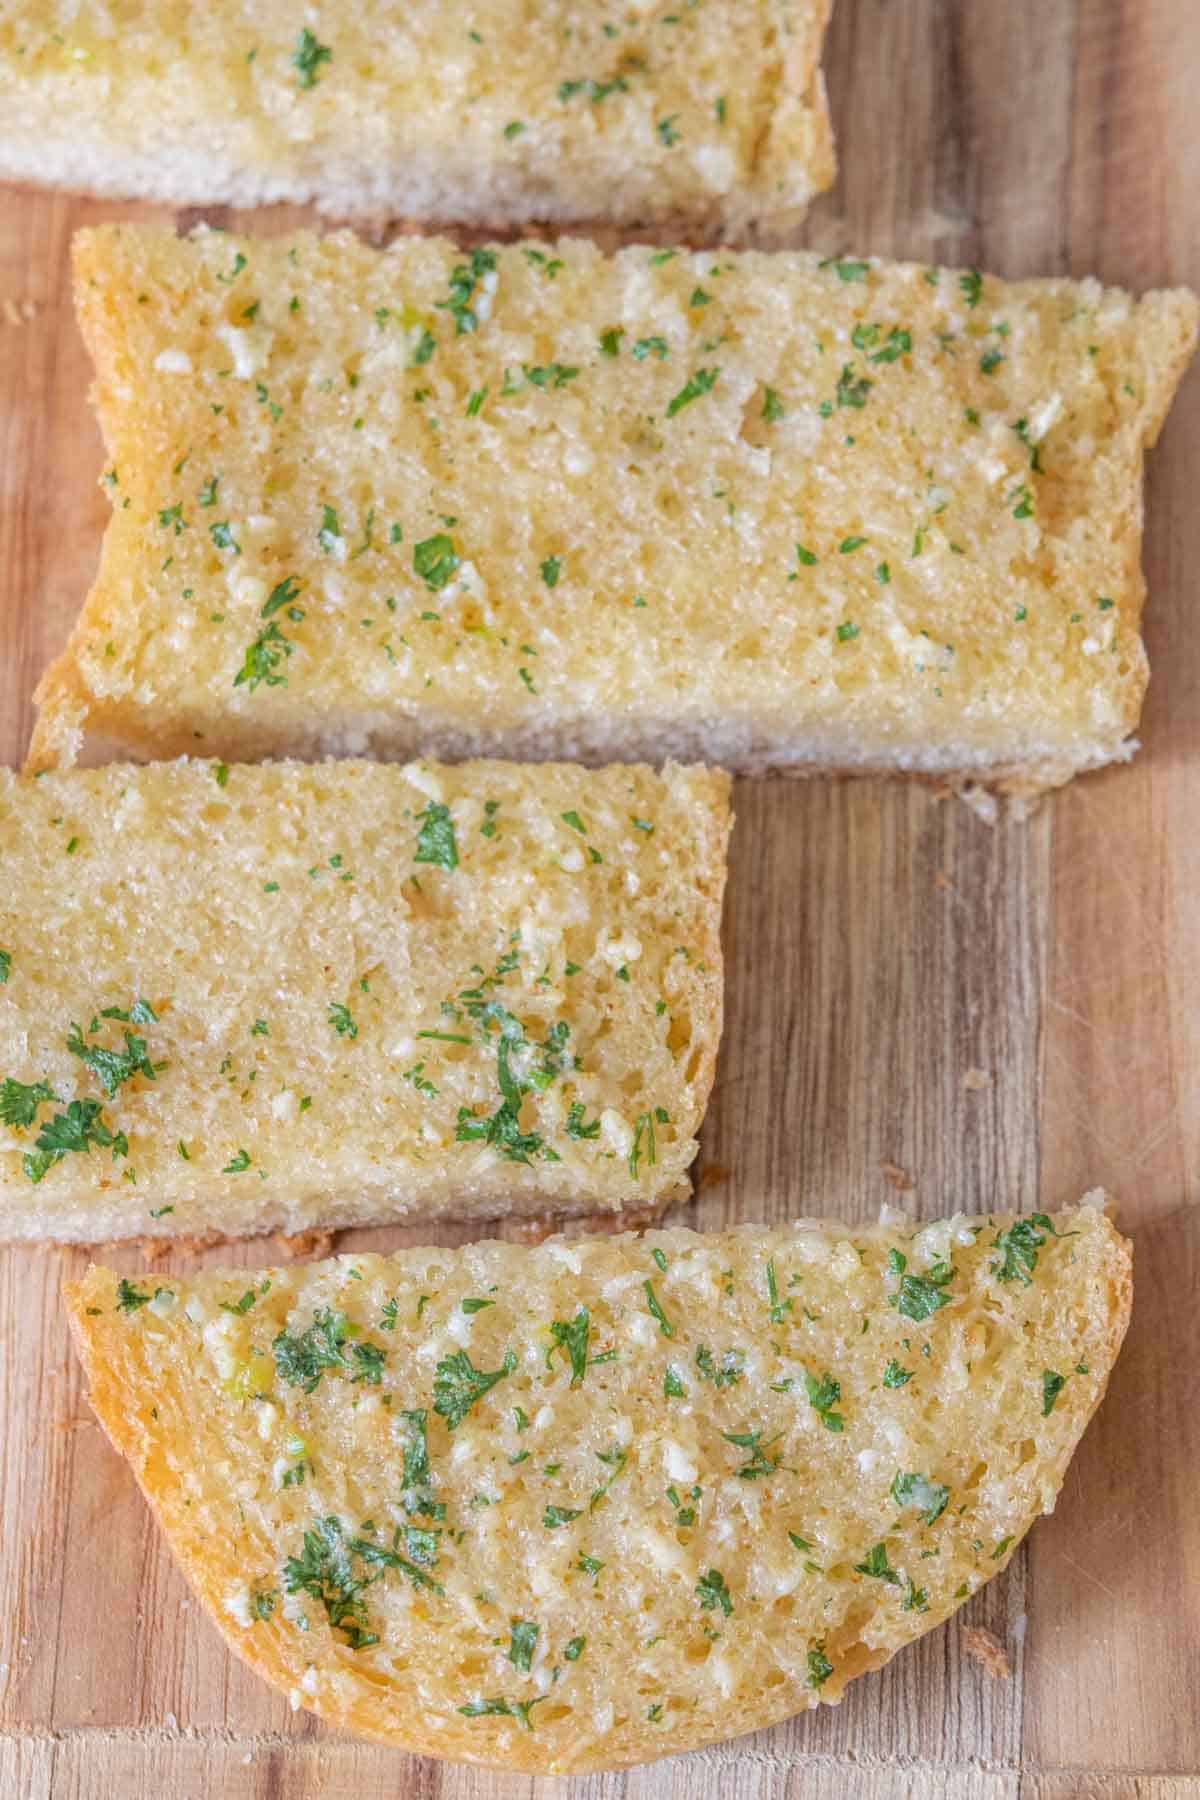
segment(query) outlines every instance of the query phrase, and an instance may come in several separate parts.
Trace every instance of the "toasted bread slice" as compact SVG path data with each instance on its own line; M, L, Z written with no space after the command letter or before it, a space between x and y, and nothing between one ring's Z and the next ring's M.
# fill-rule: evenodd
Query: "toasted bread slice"
M208 750L246 760L270 753L505 754L598 761L685 756L744 770L906 771L1035 787L1129 753L1146 679L1140 620L1141 465L1195 339L1197 303L1184 292L1132 298L1089 282L1021 282L808 255L688 255L629 248L612 259L581 243L464 253L441 241L402 240L381 254L346 236L263 242L112 227L76 239L79 316L95 357L114 508L98 580L67 650L42 681L34 766L71 758L86 727L140 755Z
M540 221L552 225L680 226L693 237L776 237L796 226L812 196L833 182L833 145L819 60L830 0L706 0L702 7L657 0L629 8L544 0L533 11L516 0L477 0L470 6L381 0L301 9L277 0L174 0L114 9L91 0L8 0L0 20L0 176L103 193L212 205L310 201L342 218L393 216L501 230Z
M400 1219L652 1211L683 1190L712 1079L722 1014L720 915L729 822L727 777L707 770L622 768L336 764L238 767L189 761L26 778L0 773L0 1240L224 1235Z
M825 1700L942 1620L1004 1565L1037 1515L1052 1508L1073 1450L1102 1395L1129 1319L1130 1248L1092 1203L1066 1213L862 1228L810 1222L703 1237L681 1229L521 1248L500 1244L346 1257L307 1267L132 1281L95 1266L67 1295L96 1415L135 1473L187 1575L233 1649L266 1679L332 1723L426 1754L559 1774L617 1767L763 1727Z

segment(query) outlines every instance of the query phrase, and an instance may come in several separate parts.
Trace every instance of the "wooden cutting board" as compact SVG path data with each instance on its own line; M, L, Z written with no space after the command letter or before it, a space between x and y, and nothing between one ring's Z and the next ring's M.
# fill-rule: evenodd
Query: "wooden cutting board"
M1025 821L983 822L959 802L902 785L741 783L727 918L729 1020L692 1203L677 1216L699 1227L825 1211L865 1219L897 1196L881 1165L911 1171L918 1213L1069 1203L1094 1184L1109 1186L1135 1242L1135 1318L1107 1400L1076 1458L1055 1516L1039 1525L1013 1565L946 1626L855 1687L842 1706L713 1751L572 1787L573 1800L724 1799L1152 1800L1200 1793L1200 778L1200 370L1194 370L1149 467L1146 552L1152 682L1141 754L1132 766L1081 781ZM274 1696L233 1660L192 1602L129 1477L91 1421L67 1340L58 1286L85 1256L0 1252L0 1795L245 1800L499 1800L567 1794L568 1785L456 1769L340 1738ZM806 243L977 265L1006 274L1091 273L1134 288L1200 280L1200 7L1195 0L839 0L827 61L843 170L836 190L814 210ZM92 574L107 507L96 487L102 449L85 401L89 374L68 299L67 242L77 225L140 210L5 190L0 193L0 755L21 759L35 678L62 642ZM965 1653L966 1628L983 1625L1005 1644L1012 1674L995 1680ZM255 1264L280 1254L270 1243L221 1258ZM394 1244L398 1233L351 1234L346 1243Z

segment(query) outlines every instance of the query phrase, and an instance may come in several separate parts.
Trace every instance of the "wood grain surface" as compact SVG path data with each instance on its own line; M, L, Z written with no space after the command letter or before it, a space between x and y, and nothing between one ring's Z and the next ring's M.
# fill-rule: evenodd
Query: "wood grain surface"
M238 1800L662 1800L1172 1800L1200 1794L1200 1045L1200 640L1194 599L1200 560L1200 371L1193 371L1149 466L1146 555L1152 680L1141 754L1131 767L1082 780L1026 820L987 825L958 802L899 785L741 784L727 920L730 1016L693 1201L678 1217L697 1226L825 1211L866 1219L895 1196L881 1163L911 1171L917 1212L1070 1202L1096 1183L1110 1187L1135 1244L1136 1303L1129 1342L1058 1505L1011 1567L958 1615L832 1708L759 1736L621 1776L541 1782L443 1766L337 1737L272 1694L230 1658L191 1600L130 1479L89 1417L57 1293L83 1255L0 1252L0 1796ZM1004 274L1091 273L1134 288L1200 280L1200 9L1195 0L839 0L826 58L843 171L806 230L809 244L977 264ZM0 190L0 755L22 757L35 678L63 640L89 581L107 508L96 486L102 450L85 402L89 373L70 313L66 255L72 230L98 218L171 214ZM984 1624L1006 1645L1013 1673L997 1681L965 1654L963 1626ZM262 1263L280 1254L270 1242L219 1259ZM390 1245L399 1235L376 1232L344 1241ZM963 1086L969 1069L988 1071L989 1086Z

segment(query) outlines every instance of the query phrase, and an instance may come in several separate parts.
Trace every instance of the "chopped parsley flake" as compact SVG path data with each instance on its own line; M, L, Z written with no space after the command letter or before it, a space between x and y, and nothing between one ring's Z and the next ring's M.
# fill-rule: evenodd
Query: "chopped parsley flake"
M869 269L869 263L861 260L850 260L831 257L821 261L818 266L822 269L833 268L840 280L847 283L865 282Z
M87 1043L78 1025L73 1025L66 1041L66 1049L81 1060L96 1076L108 1097L112 1098L122 1084L140 1074L152 1081L157 1078L155 1067L148 1058L146 1040L127 1029L124 1033L124 1051L116 1051L97 1044ZM87 1035L92 1035L98 1024L94 1020ZM111 1016L117 1009L107 1009L106 1016Z
M88 1152L92 1145L112 1150L113 1160L128 1155L128 1144L123 1132L111 1132L101 1119L102 1103L95 1100L72 1100L65 1109L44 1122L36 1139L34 1152L24 1154L22 1161L24 1173L35 1185L69 1152Z
M726 1617L732 1615L734 1608L730 1591L722 1574L714 1568L710 1568L700 1579L696 1585L695 1592L703 1611L715 1610L718 1606Z
M973 269L959 277L959 287L968 308L974 309L978 304L982 294L983 278L979 271Z
M328 1011L328 1020L339 1037L346 1037L353 1041L358 1036L358 1026L347 1006L341 1003L331 1002Z
M579 1386L586 1374L590 1317L587 1307L581 1307L572 1321L554 1320L549 1327L555 1348L561 1348L566 1351L571 1367L571 1387Z
M448 299L437 303L438 308L449 312L455 322L455 335L471 334L478 329L479 319L471 304L477 285L486 276L496 270L497 260L495 252L485 248L477 248L471 251L469 260L454 267L451 274Z
M920 1473L904 1473L897 1471L889 1491L891 1497L898 1507L915 1507L921 1514L923 1521L931 1526L941 1515L947 1506L950 1494L950 1488Z
M867 376L856 376L852 365L847 364L843 366L837 385L836 398L837 406L860 410L865 407L869 392L873 384Z
M26 1085L10 1077L5 1079L0 1089L0 1122L17 1129L25 1129L33 1124L39 1105L44 1102L57 1102L59 1097L44 1081Z
M565 1128L567 1136L574 1140L593 1140L599 1136L601 1125L599 1118L585 1122L585 1108L582 1103L574 1102L569 1105Z
M402 1411L400 1417L407 1430L404 1452L401 1501L406 1513L438 1519L445 1516L445 1504L436 1501L434 1484L427 1451L427 1415L424 1409Z
M149 1303L153 1297L150 1293L139 1290L126 1278L121 1278L117 1288L117 1310L130 1313Z
M385 1351L381 1346L357 1342L359 1328L350 1322L344 1313L323 1307L314 1313L313 1322L303 1333L293 1334L281 1330L271 1345L278 1375L291 1386L300 1386L306 1394L315 1391L326 1369L349 1374L351 1381L379 1385L385 1361Z
M711 391L718 381L721 372L719 368L710 369L699 368L669 402L666 411L667 418L671 419L692 402Z
M298 36L291 60L298 73L298 86L306 91L318 85L321 65L332 61L333 53L331 48L321 43L306 26Z
M253 1289L247 1289L236 1302L220 1302L221 1309L240 1316L245 1314L254 1306L257 1296Z
M543 1525L545 1529L557 1529L570 1523L581 1516L582 1509L577 1509L555 1505L547 1505L544 1510L543 1517Z
M906 1259L901 1253L893 1250L889 1255L889 1265L893 1272L902 1275L898 1292L889 1296L889 1303L905 1317L920 1322L950 1303L952 1297L941 1290L953 1279L954 1271L949 1264L942 1262L935 1263L924 1276L905 1273Z
M246 649L242 666L235 677L233 685L248 685L252 693L261 683L269 687L287 684L287 675L279 672L293 652L294 646L273 620L258 635Z
M792 1310L793 1304L791 1299L781 1301L779 1298L774 1258L768 1260L766 1272L770 1320L774 1323L782 1323L787 1312Z
M628 93L628 85L623 76L618 75L609 81L598 81L593 78L567 79L561 82L558 89L558 100L564 103L578 95L583 95L594 103L599 103L614 93Z
M445 1420L448 1429L453 1431L478 1401L517 1367L517 1358L511 1350L506 1351L501 1367L491 1372L475 1369L466 1350L458 1350L437 1364L433 1391L435 1412Z
M1027 419L1022 417L1014 422L1012 429L1030 454L1030 467L1033 472L1038 473L1044 472L1040 459L1040 444L1032 438Z
M508 1652L508 1659L518 1671L528 1674L539 1633L539 1626L535 1623L513 1619L510 1630L510 1644Z
M698 1347L695 1356L695 1363L702 1377L712 1383L718 1390L735 1385L743 1378L746 1365L746 1354L742 1349L732 1348L721 1354L718 1361L705 1343Z
M661 1335L670 1338L674 1336L674 1327L667 1318L655 1293L652 1282L648 1279L643 1282L643 1287L649 1312L658 1324Z
M521 1022L497 1001L483 1000L483 988L465 991L463 997L469 1014L481 1022L484 1041L489 1042L491 1025L496 1024L497 1075L502 1104L492 1116L479 1118L465 1106L459 1108L456 1126L456 1142L482 1141L499 1146L506 1160L527 1165L534 1154L550 1162L560 1159L538 1132L522 1132L519 1115L522 1102L528 1094L545 1091L562 1069L569 1028L562 1021L552 1026L540 1048L544 1061L531 1067L523 1079L515 1075L511 1067L510 1052L527 1046Z
M474 1700L458 1707L459 1714L469 1717L494 1716L506 1716L516 1718L531 1732L534 1728L530 1715L534 1707L547 1699L549 1695L542 1695L528 1701L510 1700L500 1696Z
M579 375L580 371L578 367L564 365L556 361L547 365L538 366L522 365L522 371L527 381L540 389L559 390Z
M414 863L435 865L452 872L458 865L459 859L453 819L449 807L445 803L430 802L418 817L421 822L414 858Z
M1043 1400L1042 1409L1042 1417L1049 1416L1067 1379L1064 1375L1051 1370L1044 1370L1042 1377Z
M779 1441L778 1437L762 1445L762 1428L746 1432L722 1434L726 1441L749 1452L748 1460L734 1472L742 1480L751 1480L774 1473L782 1459L768 1455L773 1444Z
M1038 1252L1047 1243L1047 1236L1060 1237L1047 1214L1039 1212L1017 1220L1006 1230L996 1236L992 1247L1002 1251L1002 1256L988 1266L991 1272L1001 1284L1018 1278L1024 1286L1029 1286L1038 1261Z
M810 1404L817 1413L824 1427L831 1432L840 1433L844 1426L844 1417L833 1410L841 1398L840 1383L828 1372L819 1379L806 1372L805 1377L805 1387Z
M853 1565L855 1571L869 1577L881 1580L893 1586L900 1586L900 1579L896 1571L888 1563L886 1545L881 1542L874 1545L867 1555L863 1562Z
M278 1591L273 1588L255 1588L251 1594L251 1608L253 1617L261 1622L270 1618L274 1612L278 1599Z
M905 328L892 327L884 344L868 356L868 361L877 364L886 364L894 362L912 350L912 341L910 332Z
M912 1371L905 1369L893 1358L888 1363L883 1376L883 1382L886 1388L896 1389L905 1385L912 1377Z
M415 572L424 582L429 591L436 592L448 585L461 561L451 537L443 532L414 544L413 567Z

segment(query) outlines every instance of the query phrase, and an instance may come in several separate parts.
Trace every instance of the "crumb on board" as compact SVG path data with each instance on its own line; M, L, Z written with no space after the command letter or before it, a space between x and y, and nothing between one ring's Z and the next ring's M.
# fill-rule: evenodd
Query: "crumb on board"
M971 1067L964 1073L961 1084L964 1090L971 1092L983 1091L991 1087L993 1078L990 1072L977 1068Z
M658 1222L662 1209L655 1207L626 1207L614 1212L591 1215L575 1215L551 1213L505 1219L496 1222L496 1235L507 1242L536 1245L552 1237L574 1238L611 1235L647 1229Z
M1006 1650L997 1637L987 1628L979 1626L964 1626L961 1633L964 1651L993 1679L1008 1679L1011 1675L1011 1668Z
M146 1237L137 1241L137 1246L147 1267L154 1267L172 1257L189 1256L231 1241L219 1233L206 1233L173 1238L163 1237Z
M911 1191L915 1186L915 1181L911 1174L895 1162L885 1159L880 1162L879 1167L881 1172L890 1185L898 1192L904 1192Z
M316 1228L294 1234L272 1233L284 1256L287 1260L320 1260L330 1256L332 1245L332 1233Z
M697 1193L721 1184L729 1179L732 1170L727 1166L713 1163L704 1165L695 1182Z
M959 796L968 809L984 822L994 826L999 816L999 803L996 796L987 789L977 784L970 784L959 790Z

